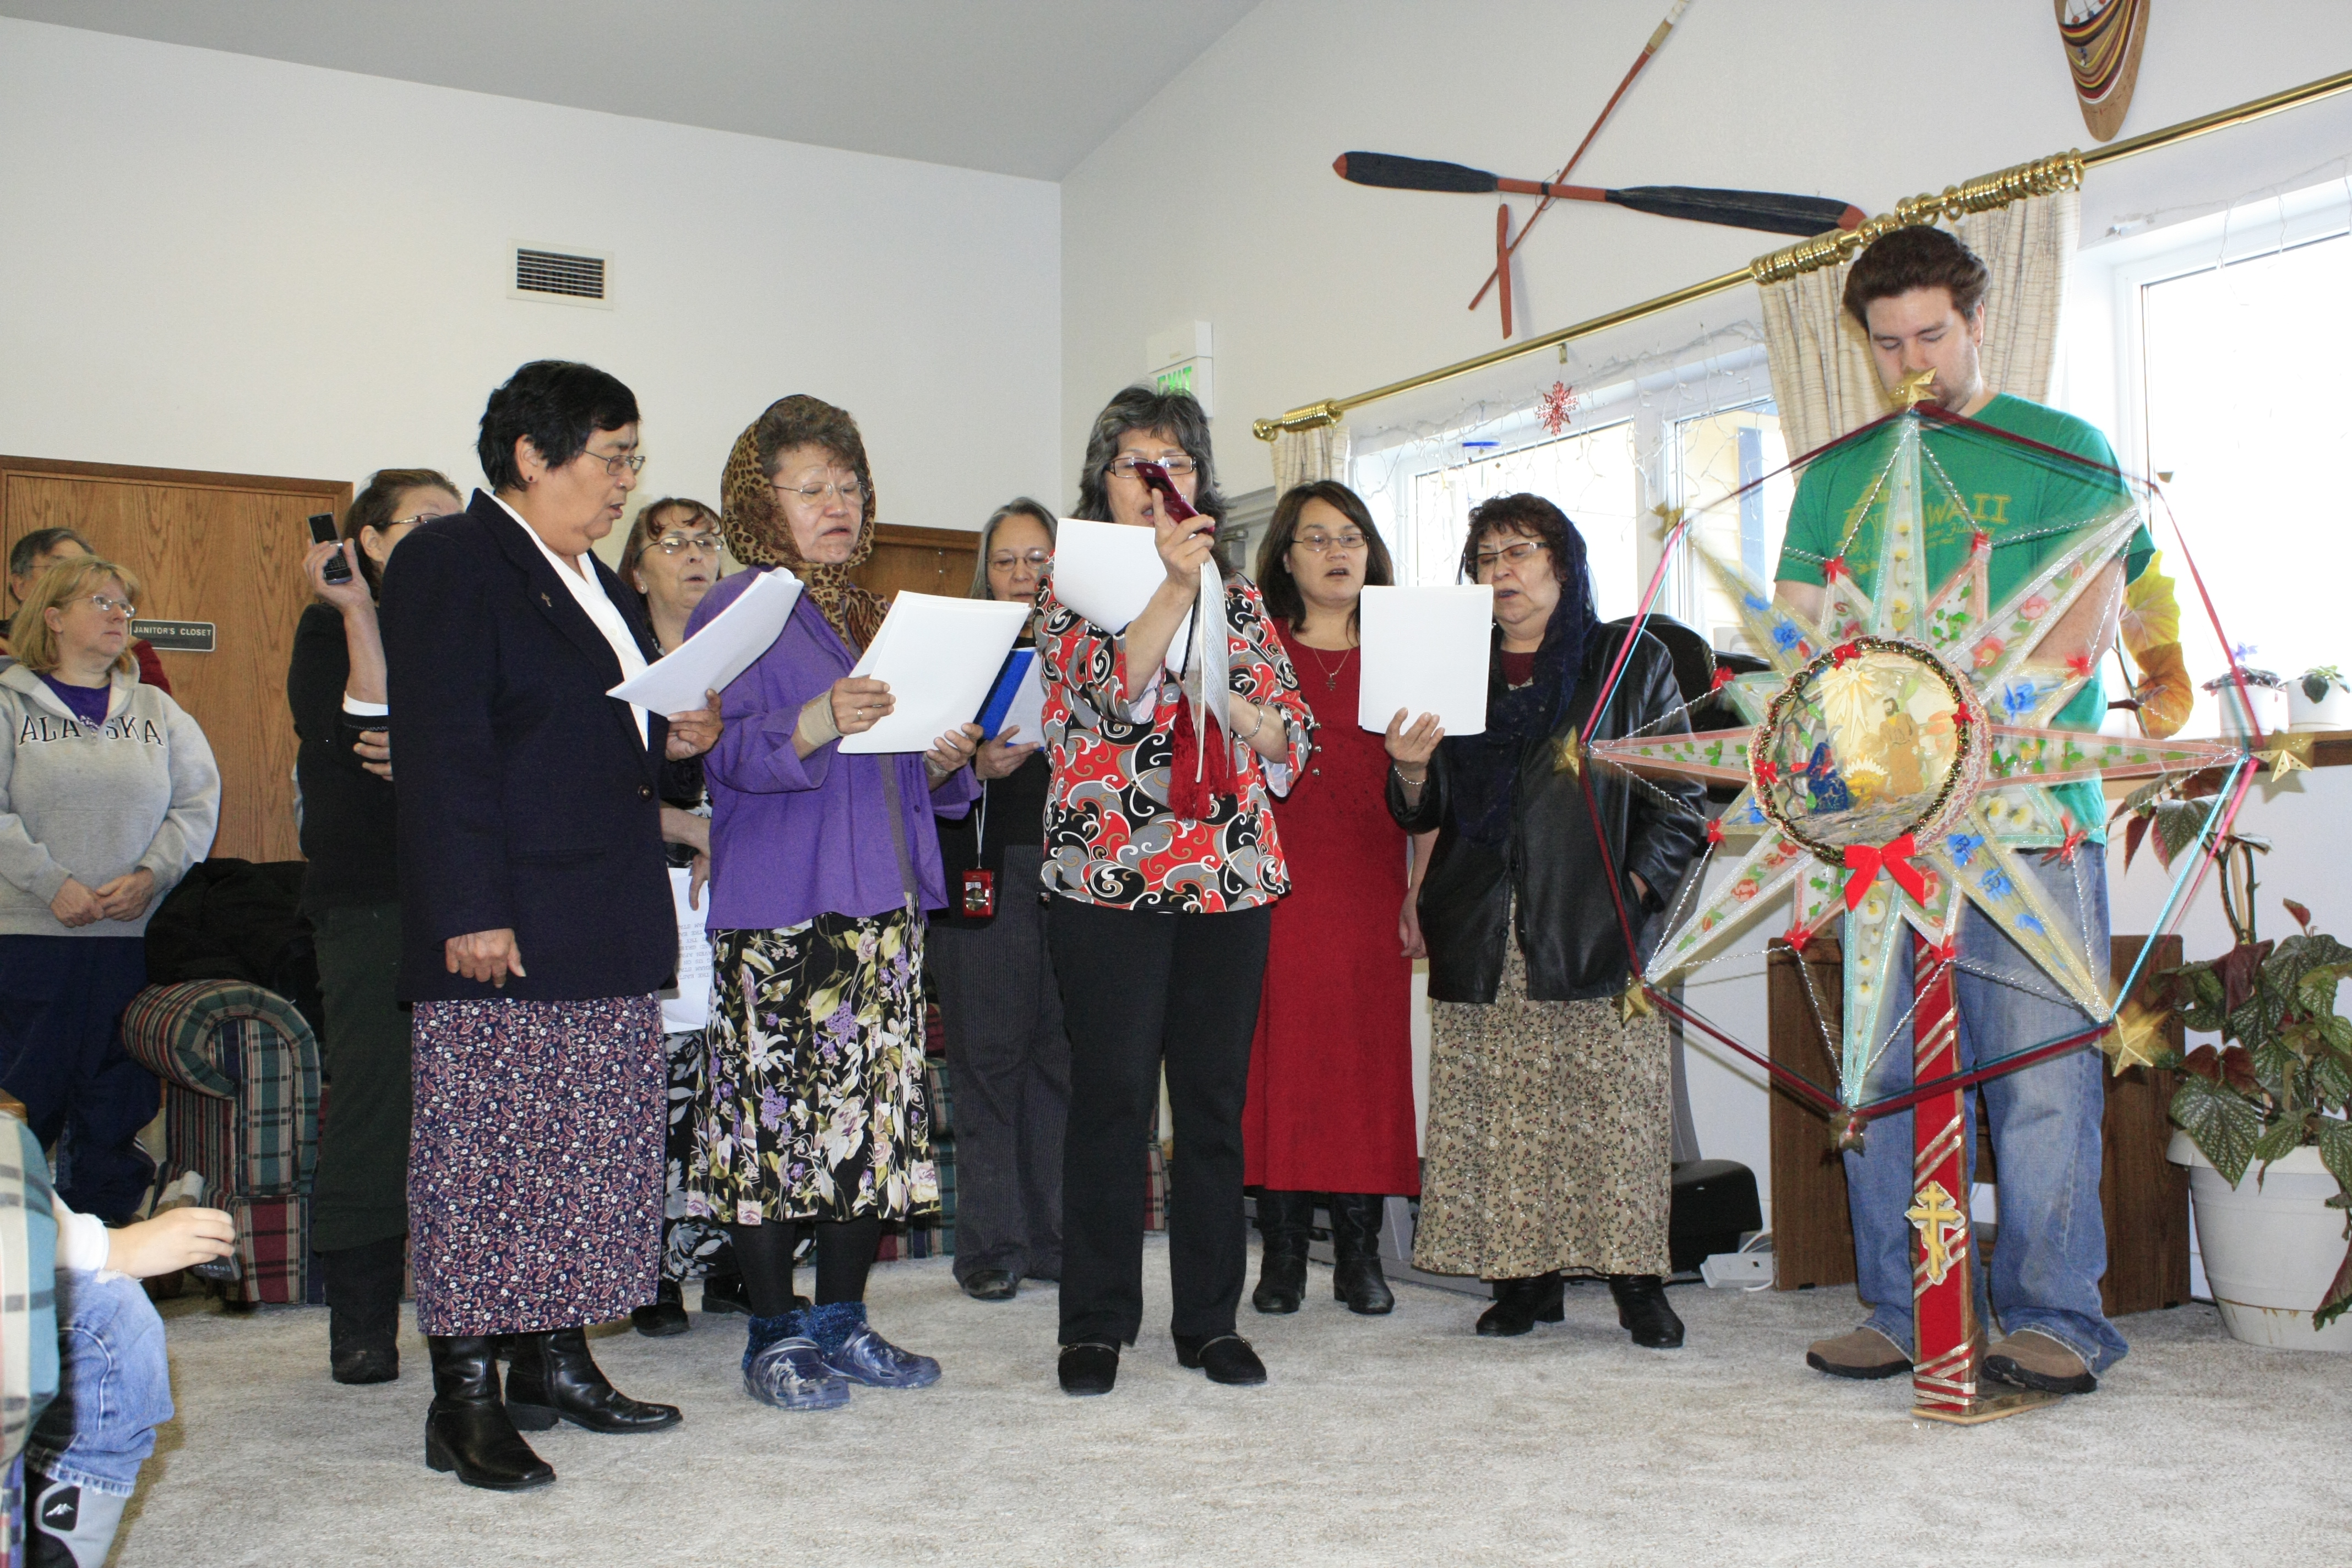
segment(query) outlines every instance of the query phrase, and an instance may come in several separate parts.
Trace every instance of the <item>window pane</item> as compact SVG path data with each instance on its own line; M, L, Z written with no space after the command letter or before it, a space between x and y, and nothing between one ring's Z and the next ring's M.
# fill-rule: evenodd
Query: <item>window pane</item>
M1548 498L1570 518L1585 540L1598 608L1604 620L1630 614L1640 599L1634 518L1639 492L1634 426L1628 421L1423 472L1413 477L1412 543L1406 574L1416 584L1456 583L1470 509L1491 497L1528 491Z
M1699 542L1717 560L1738 563L1768 584L1777 565L1797 476L1780 472L1788 459L1776 407L1769 400L1676 422L1675 448L1682 502L1694 510L1694 526L1685 537L1682 565L1687 587L1682 601L1696 616L1696 627L1718 649L1757 653L1740 628L1735 599L1690 552ZM1767 474L1774 477L1733 499L1734 494Z

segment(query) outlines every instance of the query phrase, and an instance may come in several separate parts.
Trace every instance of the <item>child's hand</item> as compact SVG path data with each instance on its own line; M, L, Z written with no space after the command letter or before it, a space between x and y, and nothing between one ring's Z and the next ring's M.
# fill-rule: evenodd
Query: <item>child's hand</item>
M106 1268L139 1279L168 1273L231 1254L235 1240L234 1222L227 1213L215 1209L192 1206L172 1209L156 1217L109 1231L110 1247Z

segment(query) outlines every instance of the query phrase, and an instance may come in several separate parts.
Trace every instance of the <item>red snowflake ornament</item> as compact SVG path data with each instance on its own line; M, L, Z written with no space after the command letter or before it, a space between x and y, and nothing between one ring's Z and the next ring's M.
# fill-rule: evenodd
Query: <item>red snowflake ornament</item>
M1572 420L1578 403L1576 388L1557 380L1550 388L1538 395L1538 419L1548 433L1556 437L1561 434Z

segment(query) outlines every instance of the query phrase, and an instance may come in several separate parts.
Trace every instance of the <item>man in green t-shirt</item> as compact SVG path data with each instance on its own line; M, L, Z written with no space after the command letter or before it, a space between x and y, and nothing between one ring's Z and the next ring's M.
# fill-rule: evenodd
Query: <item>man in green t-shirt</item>
M1931 423L1922 433L1921 493L1930 593L1963 565L1979 531L1990 542L1988 591L1996 606L2085 527L2116 519L2132 505L2105 437L2082 419L1988 388L1979 364L1988 269L1962 242L1939 229L1900 228L1869 246L1850 271L1843 305L1867 333L1878 374L1890 394L1927 374L1930 399L1972 424ZM1999 1169L1999 1233L1990 1268L1990 1302L2006 1336L1989 1349L1984 1370L2004 1382L2061 1393L2086 1393L2127 1347L2102 1311L2098 1284L2106 1262L2099 1181L2104 1092L2099 1052L2084 1048L1985 1081L1981 1088ZM1808 1364L1833 1375L1871 1380L1909 1371L1912 1352L1912 1117L1908 1111L1872 1121L1866 1152L1845 1154L1861 1295L1873 1310L1863 1328L1810 1347ZM1824 613L1826 570L1845 570L1866 594L1877 564L1889 486L1879 483L1897 433L1890 426L1851 442L1809 464L1796 490L1778 572L1777 599L1816 622ZM2080 1032L2090 1020L2059 997L2056 984L1972 905L1960 919L1956 992L1964 1070ZM2109 970L2103 796L2095 780L2054 787L2052 795L2084 837L2061 853L2027 858L2045 895L2083 939L2093 974ZM2053 721L2060 727L2095 731L2105 706L2096 669L2113 638L2123 589L2154 553L2144 527L2042 639L2035 660L2095 672ZM1865 1104L1907 1089L1913 1066L1908 950L1897 951L1885 1016L1895 1021L1862 1094ZM1978 1308L1982 1321L1988 1281L1979 1270ZM2027 721L1997 710L1996 721Z

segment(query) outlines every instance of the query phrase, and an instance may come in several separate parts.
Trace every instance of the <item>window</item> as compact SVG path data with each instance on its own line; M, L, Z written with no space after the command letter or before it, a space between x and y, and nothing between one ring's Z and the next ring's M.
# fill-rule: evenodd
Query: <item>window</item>
M1569 515L1585 540L1596 600L1604 619L1632 613L1639 599L1634 524L1640 489L1633 423L1622 421L1503 452L1465 442L1462 460L1414 475L1410 568L1400 570L1414 584L1457 583L1470 510L1489 498L1526 491L1544 496Z
M1739 625L1736 598L1695 555L1699 545L1718 560L1738 563L1767 584L1772 581L1798 476L1782 472L1789 459L1775 404L1764 399L1676 421L1672 446L1676 493L1685 507L1694 509L1677 567L1676 594L1658 606L1694 626L1716 648L1757 654Z

